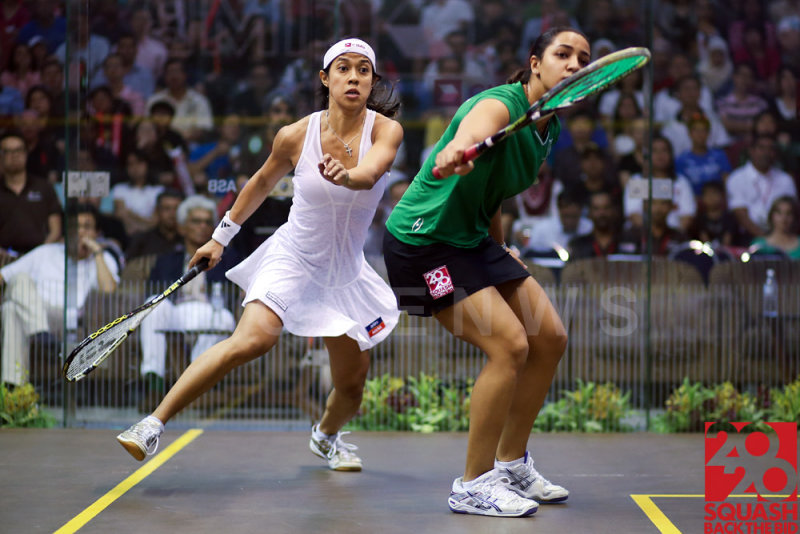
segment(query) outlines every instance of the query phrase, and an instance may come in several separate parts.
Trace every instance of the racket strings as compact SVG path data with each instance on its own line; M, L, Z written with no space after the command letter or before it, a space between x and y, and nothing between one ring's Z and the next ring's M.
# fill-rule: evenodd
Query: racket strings
M97 335L94 339L79 350L67 367L65 375L68 380L74 380L82 376L92 369L98 364L120 344L126 339L130 331L137 326L140 320L136 315L126 319Z

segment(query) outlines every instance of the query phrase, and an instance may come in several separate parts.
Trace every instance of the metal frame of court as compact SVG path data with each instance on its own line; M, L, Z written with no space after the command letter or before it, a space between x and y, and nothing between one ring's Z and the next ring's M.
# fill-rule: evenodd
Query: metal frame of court
M548 478L569 488L572 494L566 504L544 505L530 518L492 518L451 514L446 503L451 481L462 472L466 446L466 433L431 434L360 432L347 437L358 446L366 468L360 473L333 472L307 449L308 433L168 428L157 454L141 464L134 460L115 442L116 429L8 429L0 431L0 471L4 480L0 492L0 531L11 533L139 533L143 532L196 533L389 533L589 533L703 533L704 445L703 435L609 434L533 434L529 445L540 469Z

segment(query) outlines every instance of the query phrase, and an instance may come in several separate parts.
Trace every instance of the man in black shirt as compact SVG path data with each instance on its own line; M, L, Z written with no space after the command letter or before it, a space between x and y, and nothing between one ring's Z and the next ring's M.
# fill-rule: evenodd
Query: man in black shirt
M619 246L619 236L618 229L620 216L618 206L614 203L611 193L607 191L597 191L590 194L589 199L589 209L588 216L594 225L591 233L577 236L570 240L568 247L571 260L596 257L604 257L610 254L620 253Z
M18 133L8 133L0 138L0 161L3 175L0 181L0 254L15 256L23 254L44 243L54 243L62 237L62 211L54 189L49 183L40 178L29 176L26 171L26 145L24 139Z

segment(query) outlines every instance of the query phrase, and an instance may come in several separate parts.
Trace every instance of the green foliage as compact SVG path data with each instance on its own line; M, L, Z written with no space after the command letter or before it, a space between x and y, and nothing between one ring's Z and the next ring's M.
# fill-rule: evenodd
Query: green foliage
M768 416L768 420L772 422L795 422L800 423L800 375L796 380L786 386L783 390L773 389L770 392L770 402L767 410Z
M592 382L584 382L578 378L577 383L578 388L574 391L565 391L562 398L555 402L545 404L538 416L534 426L534 432L576 431L585 432L630 431L630 427L621 421L632 412L630 401L630 392L622 393L618 387L610 383L598 385Z
M54 426L55 420L53 416L39 408L38 403L39 397L34 388L29 382L9 391L5 385L0 384L0 427L29 427L46 428Z
M800 378L782 389L772 389L767 399L761 399L748 392L741 393L729 382L706 387L700 382L691 383L687 377L680 387L675 390L666 402L666 412L655 418L653 428L656 432L704 432L704 422L753 422L743 431L766 430L766 422L800 422Z
M460 431L469 429L469 401L472 388L471 382L464 387L444 384L439 378L422 373L417 377L408 377L407 381L387 374L367 381L361 406L356 417L348 424L348 428L360 430L408 430L424 433L439 431Z

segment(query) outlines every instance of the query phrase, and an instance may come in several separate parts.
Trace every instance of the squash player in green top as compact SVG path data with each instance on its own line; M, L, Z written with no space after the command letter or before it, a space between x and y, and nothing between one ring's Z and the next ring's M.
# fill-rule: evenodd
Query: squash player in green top
M527 445L534 424L567 343L566 331L552 303L518 258L505 247L500 220L500 202L525 190L536 181L539 168L562 130L558 118L551 113L491 148L473 161L463 163L464 151L523 115L546 91L590 62L590 47L586 36L571 28L559 27L547 30L531 45L528 66L514 74L507 83L475 95L460 106L452 121L389 218L383 246L390 281L400 308L414 315L432 316L454 335L481 349L488 358L474 385L471 399L470 424L464 475L454 480L448 502L452 512L505 517L529 516L537 510L539 502L565 502L569 491L545 479L535 468ZM435 166L443 179L433 176Z

